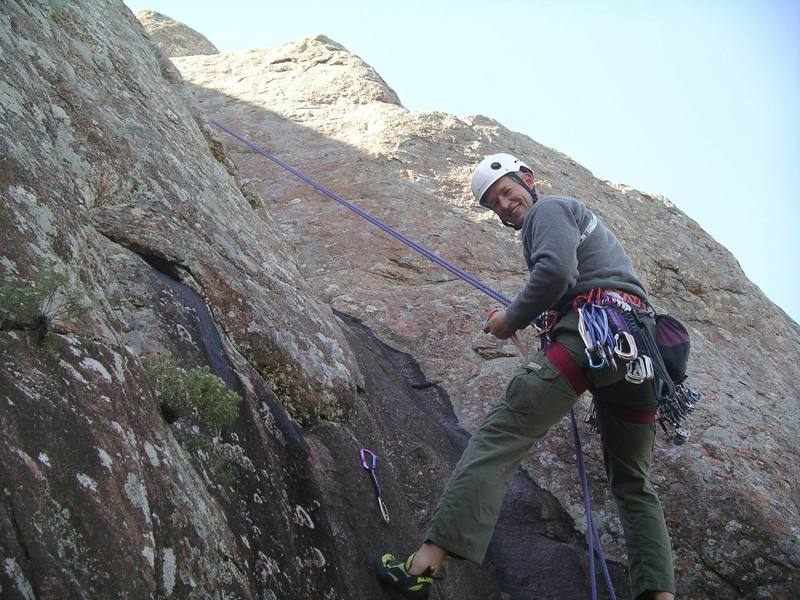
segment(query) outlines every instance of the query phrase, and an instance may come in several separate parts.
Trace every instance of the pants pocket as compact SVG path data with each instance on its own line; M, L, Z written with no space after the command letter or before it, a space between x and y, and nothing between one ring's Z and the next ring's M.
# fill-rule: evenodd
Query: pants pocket
M559 377L560 373L542 353L537 353L525 364L519 369L506 387L503 402L508 408L514 411L527 414L539 411L541 403L549 390Z

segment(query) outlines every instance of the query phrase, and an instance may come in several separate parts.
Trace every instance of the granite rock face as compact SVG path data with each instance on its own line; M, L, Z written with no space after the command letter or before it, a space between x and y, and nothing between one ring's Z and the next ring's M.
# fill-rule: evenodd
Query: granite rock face
M322 303L302 276L279 225L253 208L264 201L241 177L219 139L194 106L186 105L174 85L181 79L123 4L103 1L75 3L8 2L0 11L0 212L5 226L0 247L0 486L0 594L5 598L205 598L210 597L316 599L376 598L384 594L367 566L378 551L412 549L467 436L457 425L445 392L420 372L413 358L386 347L356 320ZM587 589L583 546L568 514L549 498L548 518L559 527L530 533L544 551L571 560L578 572L561 587L573 595ZM494 568L454 563L439 597L502 600ZM201 373L191 388L203 402L184 415L165 400L177 384L154 376L153 362ZM361 446L377 452L383 496L391 513L391 528L380 519L369 478L357 460ZM238 412L227 424L207 432L204 418L221 402L218 382L239 395Z
M167 57L218 54L219 52L216 47L200 33L177 21L155 11L143 10L135 13L136 17L140 22L150 37Z
M734 257L666 199L599 179L569 158L483 116L457 117L442 113L413 113L400 106L393 91L363 63L341 46L319 35L271 49L173 60L187 82L187 91L206 113L507 296L513 296L526 277L518 239L491 216L476 208L469 192L470 169L484 154L506 150L524 157L534 169L540 194L572 195L582 200L614 230L629 252L657 307L682 319L694 337L690 379L706 396L688 426L694 431L689 445L677 449L661 438L657 445L654 481L663 501L672 534L681 593L694 597L787 596L798 589L799 546L797 488L800 328L745 277ZM226 143L243 177L270 201L261 211L274 219L295 251L301 273L313 288L336 309L358 317L389 344L416 356L428 377L444 386L464 427L473 429L497 398L516 359L513 346L486 339L479 324L492 305L489 299L229 137ZM579 524L583 518L565 421L533 449L524 467L534 481L557 498ZM598 440L590 435L585 438L597 519L610 556L624 560L620 526L605 485ZM533 350L536 339L522 335ZM355 72L361 83L350 84Z
M0 13L0 50L5 65L0 76L0 209L5 226L2 239L2 305L0 309L0 479L4 496L0 508L1 588L3 597L176 597L331 598L373 597L381 592L368 570L353 576L339 558L344 544L362 565L369 562L378 542L409 547L421 531L411 507L433 503L432 492L401 489L405 468L424 468L414 461L392 462L389 452L398 446L371 416L398 398L388 395L390 370L371 356L355 356L339 318L309 290L274 221L256 214L234 178L235 168L205 123L199 125L172 85L178 78L122 3L98 2L75 4L5 3ZM201 439L191 421L168 416L145 359L152 355L170 356L186 369L206 365L242 398L238 416L213 439ZM357 438L381 452L386 497L398 522L410 524L377 540L370 534L377 521L369 485L358 463ZM417 445L441 480L452 465L455 451L434 421L428 421ZM448 586L490 596L485 583L492 575L461 571ZM397 411L408 420L425 421L412 401L405 397ZM339 454L342 474L333 483L323 457ZM339 508L320 490L338 486L349 504ZM325 430L324 441L298 424Z
M479 334L479 323L491 305L479 294L236 143L223 142L205 118L212 115L509 296L524 277L518 242L488 216L475 210L467 186L472 164L488 151L511 150L531 160L542 192L578 195L612 226L629 249L656 302L683 319L695 335L693 379L708 395L693 419L694 437L684 449L658 444L656 480L672 529L682 594L688 597L792 597L798 588L797 501L798 328L745 279L732 257L666 200L598 180L568 158L486 118L410 113L373 68L321 35L268 50L174 59L178 74L123 3L91 0L80 3L5 2L0 10L0 208L5 226L0 243L0 482L4 496L0 508L0 596L14 598L108 597L383 598L366 565L378 550L413 550L468 434L492 404L515 360L513 349ZM536 446L512 485L486 567L450 562L438 597L476 600L587 595L580 500L564 425ZM205 438L191 419L169 414L147 359L168 355L186 369L205 366L241 397L237 417ZM596 514L619 589L624 590L624 549L605 487L597 440L584 435ZM375 450L392 525L381 522L370 483L358 462L358 449Z

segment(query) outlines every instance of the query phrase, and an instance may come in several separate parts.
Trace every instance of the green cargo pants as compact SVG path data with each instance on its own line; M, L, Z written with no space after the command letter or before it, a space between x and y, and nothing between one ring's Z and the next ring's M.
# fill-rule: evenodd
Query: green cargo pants
M578 398L570 384L549 361L541 350L529 355L507 384L503 397L493 408L473 436L453 472L434 512L425 538L453 554L478 563L482 562L493 532L506 488L516 469L535 441L543 437L549 429L569 412ZM627 421L617 416L619 409L642 411L654 410L658 403L649 384L631 384L624 379L624 370L589 369L583 342L577 331L577 315L569 312L552 330L551 338L564 346L575 361L584 368L595 398L606 471L624 531L629 562L632 598L646 597L648 591L675 591L671 548L662 508L649 479L656 424L640 424Z

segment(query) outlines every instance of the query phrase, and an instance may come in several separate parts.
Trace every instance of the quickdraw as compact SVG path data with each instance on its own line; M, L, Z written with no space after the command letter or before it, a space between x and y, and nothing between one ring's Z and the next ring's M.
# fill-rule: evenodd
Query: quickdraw
M659 421L662 428L665 433L670 440L677 445L681 445L687 442L690 436L690 432L681 426L681 422L694 410L696 403L702 400L702 395L698 392L682 384L678 384L675 389L675 394L666 402L662 403L659 407ZM672 428L671 430L666 427L668 423Z
M387 525L390 522L388 510L382 499L381 494L380 486L376 475L377 457L372 451L363 447L360 451L360 459L362 467L369 473L377 499L378 505L382 516Z

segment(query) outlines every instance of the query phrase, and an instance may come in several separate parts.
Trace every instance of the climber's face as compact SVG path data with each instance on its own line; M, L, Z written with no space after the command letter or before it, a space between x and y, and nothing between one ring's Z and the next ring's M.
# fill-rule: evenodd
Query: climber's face
M533 200L529 191L511 177L506 175L495 182L486 192L484 198L485 204L499 216L501 220L521 226L528 211L533 205ZM519 175L529 187L533 186L533 176L529 173L519 172Z

